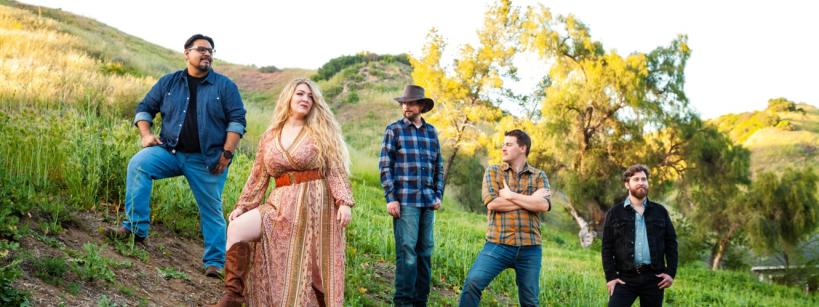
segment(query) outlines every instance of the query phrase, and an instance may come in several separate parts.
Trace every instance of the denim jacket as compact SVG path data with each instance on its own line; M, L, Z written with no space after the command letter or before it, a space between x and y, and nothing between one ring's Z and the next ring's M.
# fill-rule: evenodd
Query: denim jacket
M604 225L602 244L602 262L606 280L610 281L616 278L623 272L635 269L634 259L635 227L635 211L632 206L623 206L623 202L618 202L608 211ZM674 278L677 268L677 245L676 234L667 210L661 204L647 200L643 214L645 220L651 260L651 268L657 272L667 274Z
M214 167L219 161L226 139L227 132L234 132L240 135L244 135L246 124L246 111L237 87L229 78L210 70L207 76L197 88L197 128L200 140L201 152L204 156L208 169ZM152 88L136 108L135 125L139 121L146 121L153 124L153 119L159 112L162 117L162 124L159 138L166 149L172 149L177 146L182 126L188 106L189 93L186 70L181 70L162 77Z

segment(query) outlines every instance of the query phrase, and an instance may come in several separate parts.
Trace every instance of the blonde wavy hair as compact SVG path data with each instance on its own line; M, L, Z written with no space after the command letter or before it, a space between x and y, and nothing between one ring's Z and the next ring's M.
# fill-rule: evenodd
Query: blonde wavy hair
M320 167L323 171L340 167L349 174L350 159L348 149L342 135L340 127L324 98L317 84L309 79L295 79L288 83L279 95L268 132L277 133L283 128L291 113L290 103L298 85L305 84L311 89L314 102L305 120L306 123L304 127L317 144L319 152Z

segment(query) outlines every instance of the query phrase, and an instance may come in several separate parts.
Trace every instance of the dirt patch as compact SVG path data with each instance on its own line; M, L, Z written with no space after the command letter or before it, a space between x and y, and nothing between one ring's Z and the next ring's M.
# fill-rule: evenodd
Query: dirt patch
M78 212L73 215L72 220L58 236L52 237L39 235L25 236L21 241L21 249L29 255L29 259L47 257L65 257L74 262L78 253L82 253L84 244L93 243L102 246L100 254L118 265L111 265L116 276L113 282L101 280L90 281L84 280L72 273L67 273L64 279L57 285L50 284L35 276L37 269L31 260L25 261L22 266L24 273L17 281L17 288L31 293L30 301L36 306L95 306L102 302L128 306L146 305L151 306L199 306L216 301L222 292L222 280L203 276L201 257L203 250L202 241L177 237L171 232L160 225L154 225L149 238L143 243L135 244L140 256L124 256L115 250L115 243L104 239L101 233L106 226L111 226L114 222L104 222L102 217L89 212ZM165 279L172 274L175 278Z

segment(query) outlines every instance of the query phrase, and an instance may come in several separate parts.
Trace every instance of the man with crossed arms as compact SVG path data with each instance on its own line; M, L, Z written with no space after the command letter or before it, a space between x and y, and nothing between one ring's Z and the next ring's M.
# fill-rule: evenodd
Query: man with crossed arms
M507 268L515 269L520 306L538 306L539 278L541 266L541 249L540 214L551 209L549 182L544 172L529 165L527 159L531 146L531 139L524 131L516 129L506 132L502 149L503 164L490 166L486 169L482 186L483 203L487 206L489 219L485 245L475 261L466 278L460 298L459 306L478 306L482 292L497 275Z

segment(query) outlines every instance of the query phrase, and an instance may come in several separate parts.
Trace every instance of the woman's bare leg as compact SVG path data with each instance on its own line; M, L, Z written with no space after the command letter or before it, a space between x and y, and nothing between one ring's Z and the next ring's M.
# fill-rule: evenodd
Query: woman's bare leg
M261 235L261 216L258 208L256 208L244 213L230 222L227 228L227 237L226 250L229 250L235 243L242 242L251 242L259 239Z

